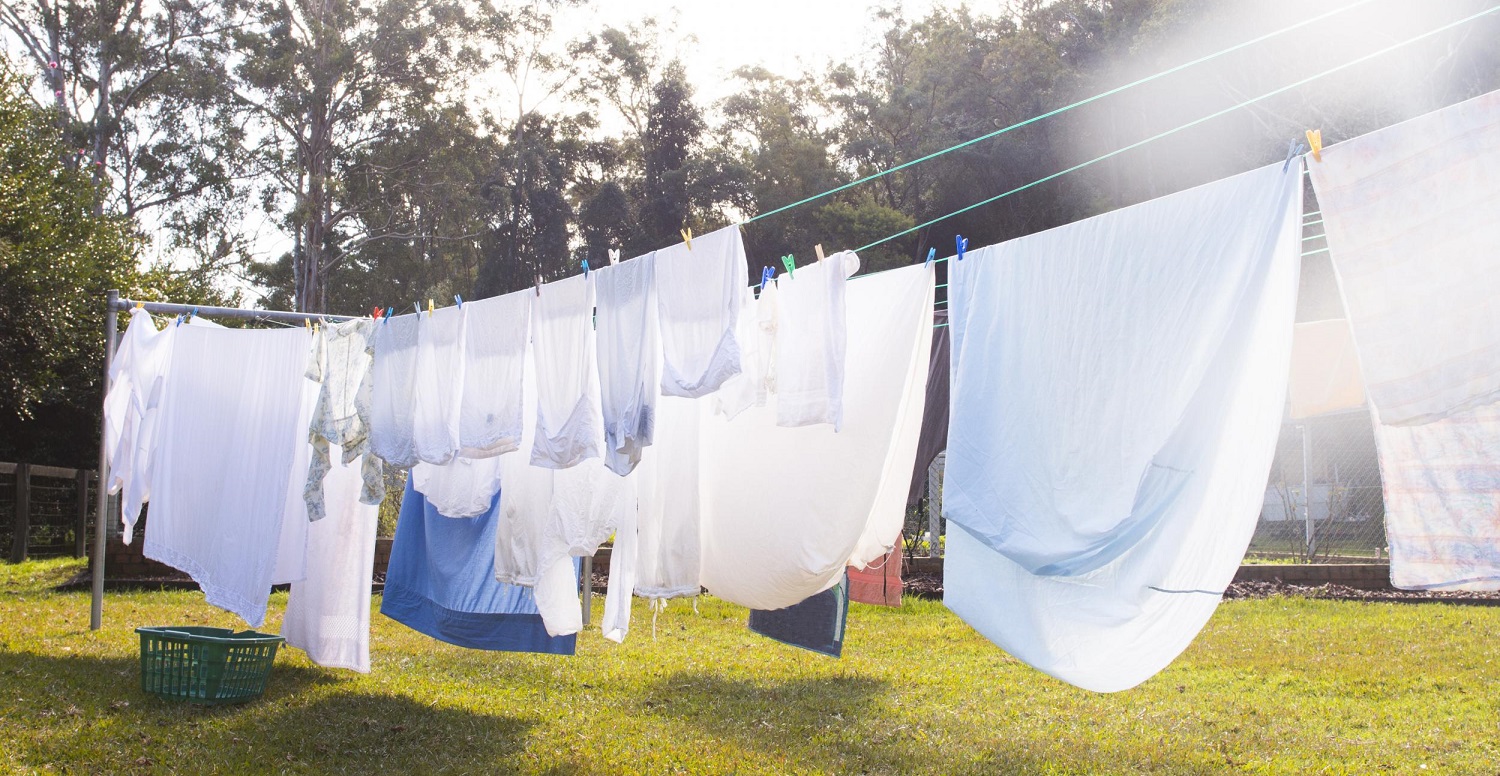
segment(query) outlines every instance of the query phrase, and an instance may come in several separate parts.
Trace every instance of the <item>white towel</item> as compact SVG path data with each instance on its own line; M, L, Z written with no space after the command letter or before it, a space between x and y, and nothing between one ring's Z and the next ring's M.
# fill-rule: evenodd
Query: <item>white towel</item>
M842 422L846 341L846 280L859 269L859 259L853 252L843 252L801 268L793 274L781 276L777 281L776 367L777 421L779 425L791 427L829 423L838 431Z
M291 586L281 631L288 645L304 650L315 664L369 673L369 637L372 583L379 507L360 502L362 479L358 463L343 463L342 452L335 447L332 467L321 485L326 512L325 519L310 524L307 530L307 553L317 561L309 565L305 578Z
M740 371L740 348L734 334L749 270L738 227L730 227L693 238L692 245L678 244L655 252L655 275L663 357L662 394L697 398L711 393Z
M501 461L499 457L475 459L459 457L443 465L419 463L411 469L413 487L446 518L472 518L489 511L493 503L494 496L501 486Z
M1237 568L1257 523L1284 405L1299 269L1302 176L1278 164L1059 228L971 252L950 266L953 333L952 400L943 499L946 518L945 603L971 626L1019 659L1061 680L1099 692L1127 689L1149 678L1182 652L1212 614Z
M701 415L704 410L699 400L676 397L662 397L658 406L658 443L648 450L633 476L637 479L639 509L633 569L635 594L649 599L660 599L697 596L701 591L700 515L702 506L700 491L701 463ZM616 556L623 553L618 540L611 556L612 574Z
M418 341L413 393L414 406L413 437L418 459L426 463L442 465L453 459L459 448L460 403L465 383L465 308L454 306L418 315Z
M861 567L885 554L904 519L906 495L919 437L932 332L933 268L915 265L854 281L848 288L847 391L842 431L823 425L788 428L778 426L775 404L748 410L730 422L714 415L702 418L702 583L713 595L755 609L777 609L795 604L838 583L850 563ZM873 549L866 534L880 535Z
M536 426L531 453L531 464L556 469L570 468L586 460L600 457L602 422L599 403L599 388L595 357L595 334L592 320L594 301L592 277L579 275L544 285L532 304L532 336L537 392Z
M268 330L213 329L183 325L178 331L162 399L160 428L152 479L152 508L144 546L144 555L189 573L203 589L209 603L234 612L255 628L263 624L274 569L282 519L297 445L307 445L306 427L299 425L311 333L298 329Z
M415 399L414 394L419 322L415 314L383 318L373 332L372 403L370 422L370 442L372 451L388 465L400 469L408 469L418 461L414 435Z
M534 292L529 290L465 303L466 322L464 384L460 413L460 442L462 455L471 458L489 457L518 449L524 423L522 412L523 362L530 331L530 302Z
M648 254L619 264L604 267L593 273L597 297L596 329L606 465L618 475L628 474L639 463L642 451L652 444L656 405L658 364L661 358L656 319L657 307L653 289L654 254Z

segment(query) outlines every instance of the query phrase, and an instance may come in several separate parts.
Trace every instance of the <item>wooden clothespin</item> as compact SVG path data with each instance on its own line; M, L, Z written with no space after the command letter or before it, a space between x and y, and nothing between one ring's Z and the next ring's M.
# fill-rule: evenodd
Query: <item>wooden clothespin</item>
M823 250L821 244L816 244L814 248L816 256L818 261L822 261L825 260L825 255Z
M681 229L680 233L688 250L691 251L692 231L693 230L689 227Z
M617 265L620 260L621 251L618 249L608 249L608 257L611 265Z
M1321 129L1315 130L1306 130L1306 136L1309 149L1315 161L1321 162L1321 151L1323 147L1323 143L1321 135Z
M788 276L794 279L794 269L795 263L793 254L789 254L782 257L781 260Z

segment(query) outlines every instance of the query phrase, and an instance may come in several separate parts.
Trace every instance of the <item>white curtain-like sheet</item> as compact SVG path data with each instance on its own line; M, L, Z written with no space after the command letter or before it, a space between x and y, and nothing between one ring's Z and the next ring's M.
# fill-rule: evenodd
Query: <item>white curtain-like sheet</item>
M600 457L603 434L593 321L594 297L592 279L582 274L543 285L538 296L533 299L531 320L532 356L527 379L534 375L536 408L530 456L532 465L561 470Z
M953 305L952 407L943 499L949 524L945 563L945 603L972 626L1016 657L1057 678L1096 692L1125 690L1154 675L1185 649L1215 609L1237 568L1256 525L1284 406L1300 260L1301 177L1278 164L1135 206L970 253L950 267Z
M237 614L254 628L263 625L297 448L309 444L302 399L311 333L302 329L242 330L180 326L164 390L152 482L152 506L145 537L144 555L189 573L203 589L208 602Z
M1492 589L1500 585L1500 516L1495 457L1500 450L1500 418L1495 411L1500 393L1500 229L1500 92L1494 92L1324 149L1321 161L1308 161L1376 425L1394 584L1402 588Z
M414 405L413 434L418 460L439 466L451 461L457 453L460 445L459 433L460 405L465 383L465 332L466 313L463 307L451 306L418 315L418 341L413 393Z
M369 673L369 633L373 571L379 506L361 503L362 481L359 462L344 463L341 450L333 448L332 467L321 484L326 517L308 525L306 536L307 555L311 560L304 578L291 586L281 631L288 645L304 650L315 664Z
M685 242L654 252L654 270L663 362L661 389L663 395L697 398L717 391L724 382L740 372L740 347L734 334L749 270L739 229L735 225L693 238L690 248Z
M861 567L885 555L904 518L906 493L920 430L932 330L933 268L916 265L849 281L847 293L846 385L860 387L845 396L841 431L825 425L790 428L778 426L775 402L749 409L730 421L711 413L701 418L702 584L715 596L756 609L777 609L793 605L838 583L850 563Z
M648 599L663 599L697 596L701 591L700 515L702 503L700 491L702 405L698 400L663 396L658 403L658 431L656 444L646 450L642 461L633 474L637 481L639 508L633 572L635 594ZM626 556L618 539L611 555L611 576L615 576L617 559Z
M849 277L859 270L859 259L853 252L843 252L802 268L800 273L777 279L775 359L778 424L793 427L827 423L839 430L842 422L846 341L846 296Z
M522 389L524 356L530 332L530 302L535 292L528 290L466 303L464 387L461 400L460 429L461 455L471 458L490 457L518 449L524 423L522 412Z
M596 325L598 365L605 444L604 459L610 469L622 476L630 473L640 461L643 450L653 443L661 355L656 315L657 311L654 289L654 254L648 254L620 264L604 267L594 273L597 297Z
M1346 319L1330 319L1296 324L1293 343L1293 352L1288 389L1289 415L1294 420L1364 407L1365 394L1351 332Z
M410 469L418 460L414 434L415 397L414 393L418 348L418 317L414 314L382 318L372 334L373 355L371 396L370 449L389 466L399 469Z

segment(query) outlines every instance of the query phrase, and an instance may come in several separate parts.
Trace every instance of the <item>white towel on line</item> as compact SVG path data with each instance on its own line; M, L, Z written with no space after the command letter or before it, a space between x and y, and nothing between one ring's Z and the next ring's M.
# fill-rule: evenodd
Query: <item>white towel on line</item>
M413 391L413 437L418 460L431 464L442 465L452 460L459 450L460 442L459 422L461 398L465 384L465 331L466 307L452 306L417 315L418 324L417 351Z
M565 469L599 457L603 434L600 409L593 320L594 297L592 278L583 274L541 286L540 295L532 300L532 345L537 407L530 459L533 465L556 469Z
M525 351L530 332L530 303L534 293L528 290L465 303L466 322L464 384L460 408L460 454L469 458L485 458L519 449L524 422L522 411L522 392Z
M694 238L690 249L684 242L655 252L655 274L663 365L661 388L663 394L693 398L710 394L740 371L740 347L734 335L749 269L738 227L729 227Z
M419 321L415 314L383 318L373 332L372 402L370 422L370 443L372 451L388 465L398 469L408 469L418 461L414 435L415 403L414 395Z
M842 423L846 337L846 290L849 277L859 270L859 259L853 252L843 252L800 268L797 272L777 278L777 314L775 354L777 421L779 425L791 427L830 423L837 431Z
M604 430L604 457L606 465L618 475L627 475L639 463L643 450L652 444L658 386L657 375L661 354L658 337L653 276L654 254L648 254L622 263L601 268L593 273L597 298L596 322L598 370L601 387L601 408Z

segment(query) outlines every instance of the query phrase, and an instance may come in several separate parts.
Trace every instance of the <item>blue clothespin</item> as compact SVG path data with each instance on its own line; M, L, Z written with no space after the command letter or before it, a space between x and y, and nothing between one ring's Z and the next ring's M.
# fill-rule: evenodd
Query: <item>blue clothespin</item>
M774 268L769 266L763 266L763 269L759 286L762 291L769 281L773 279L775 274Z
M1283 169L1284 174L1288 170L1292 160L1304 152L1306 147L1298 140L1294 139L1289 144L1286 158L1284 162Z
M936 253L936 247L930 247L925 261L923 265L930 265L934 262Z
M198 308L194 307L189 315L190 319L198 316Z
M180 314L176 317L174 325L176 326L180 326L185 318Z
M582 264L583 274L585 278L588 276L590 268L588 260L586 258L582 260Z
M955 238L956 250L956 257L958 261L962 261L968 244L968 239L956 234Z
M385 310L384 321L387 325L391 317L392 317L394 308L388 306Z
M414 302L414 309L419 318L422 310L421 307L420 302Z
M454 299L455 297L456 304L461 308L463 304L462 296L455 294Z
M782 257L781 260L789 277L794 278L794 270L795 264L794 255L789 254Z

